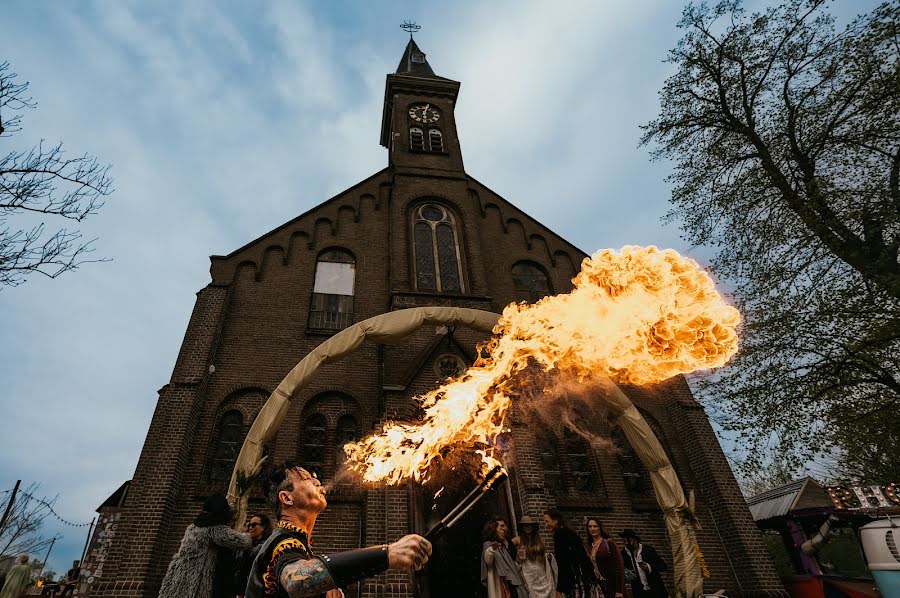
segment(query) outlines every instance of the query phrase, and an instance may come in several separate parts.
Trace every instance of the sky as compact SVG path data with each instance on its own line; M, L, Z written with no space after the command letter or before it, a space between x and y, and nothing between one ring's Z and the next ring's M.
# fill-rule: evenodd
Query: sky
M80 226L87 239L97 237L95 257L111 258L54 279L31 277L25 285L0 291L0 492L18 480L40 482L43 495L58 496L56 511L69 522L89 523L97 506L133 473L160 389L169 379L198 291L209 282L209 255L228 253L385 167L388 154L378 143L385 74L394 71L409 37L398 26L406 19L423 26L415 38L437 74L462 82L456 117L467 172L586 252L629 244L669 246L704 263L704 250L683 244L676 226L661 223L668 201L667 164L650 162L648 149L639 147L640 127L658 113L658 91L672 67L661 62L677 40L681 1L655 0L398 2L272 0L265 2L168 1L43 2L7 0L0 54L29 85L38 107L25 113L22 132L0 140L0 152L26 148L40 140L61 141L72 155L87 152L112 165L115 190L100 213ZM62 573L81 555L86 530L51 520L46 532L63 534L47 564ZM871 3L845 1L839 10L864 10Z

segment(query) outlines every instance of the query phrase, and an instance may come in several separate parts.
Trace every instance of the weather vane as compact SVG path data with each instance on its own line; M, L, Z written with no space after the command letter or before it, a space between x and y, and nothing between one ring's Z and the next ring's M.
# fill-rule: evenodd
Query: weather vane
M413 33L418 31L422 28L414 22L410 21L404 21L400 28L406 31L410 34L410 37L412 37Z

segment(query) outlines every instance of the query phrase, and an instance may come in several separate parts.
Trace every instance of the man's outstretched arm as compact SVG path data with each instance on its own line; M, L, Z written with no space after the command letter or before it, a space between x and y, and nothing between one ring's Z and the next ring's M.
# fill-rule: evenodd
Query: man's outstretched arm
M345 587L356 581L376 575L388 569L411 570L420 570L427 562L431 552L431 544L421 536L409 535L388 546L383 546L354 550L318 558L294 560L281 567L278 576L281 587L293 598L300 598L318 595L334 588Z

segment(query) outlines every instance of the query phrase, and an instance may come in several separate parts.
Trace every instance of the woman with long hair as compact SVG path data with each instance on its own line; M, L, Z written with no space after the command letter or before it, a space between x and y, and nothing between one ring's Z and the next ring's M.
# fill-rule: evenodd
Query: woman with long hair
M586 533L587 537L586 548L594 567L595 574L600 581L600 585L606 598L622 598L624 594L624 566L621 552L617 545L598 518L588 518L586 522Z
M541 538L537 520L529 516L523 516L519 523L520 534L518 543L517 560L521 569L523 581L528 592L529 598L556 598L557 566L556 561L546 548Z
M252 513L248 519L246 529L250 536L251 544L249 548L242 552L239 560L235 582L235 594L239 596L243 596L245 592L253 561L254 561L261 546L273 532L273 525L270 518L265 513Z
M481 569L481 581L487 588L488 598L529 598L519 568L516 564L511 549L511 544L507 539L508 527L504 519L496 518L485 524L483 532L484 542L482 550Z
M220 494L208 497L204 503L203 510L186 530L179 549L170 563L159 593L159 598L232 598L236 565L235 553L247 549L250 545L250 536L233 531L229 526L233 515L225 497Z

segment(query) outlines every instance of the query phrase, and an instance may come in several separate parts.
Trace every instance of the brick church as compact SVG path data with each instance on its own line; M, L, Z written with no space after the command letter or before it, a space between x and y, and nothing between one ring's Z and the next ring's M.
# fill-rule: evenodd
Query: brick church
M499 312L509 303L567 292L585 254L465 172L454 113L461 83L438 75L411 37L395 73L387 75L380 139L388 154L386 168L227 255L211 257L211 279L199 292L170 381L163 387L131 485L115 502L115 520L104 527L104 548L98 562L84 564L94 575L90 595L155 597L171 556L206 496L226 491L236 456L258 410L288 371L312 349L349 324L392 310L431 305L457 306ZM490 512L510 517L539 514L556 505L581 534L585 515L599 516L614 534L629 526L670 559L669 543L648 476L622 435L599 416L581 423L616 448L604 450L591 446L558 422L535 427L513 417L506 446L512 492L496 494L436 545L432 565L416 577L390 572L352 587L349 596L435 597L480 596L480 528ZM474 362L475 345L484 336L465 328L423 327L402 345L387 346L366 342L354 354L328 366L292 402L289 413L267 450L273 460L300 459L329 483L340 466L343 443L377 429L383 420L415 418L417 408L411 399ZM695 491L699 521L698 541L712 574L705 586L709 592L724 588L729 596L784 596L761 538L707 418L681 376L651 388L624 388L668 451L686 492ZM422 532L476 482L466 480L439 501L411 484L392 488L366 489L337 480L314 530L314 545L320 553L389 542L409 532ZM260 493L252 495L250 509L269 509Z

